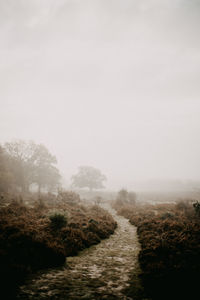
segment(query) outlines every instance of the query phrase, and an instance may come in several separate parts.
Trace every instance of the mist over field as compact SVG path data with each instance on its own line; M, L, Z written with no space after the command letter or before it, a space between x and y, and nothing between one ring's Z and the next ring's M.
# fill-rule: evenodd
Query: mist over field
M0 286L0 298L6 300L47 300L51 299L70 300L74 299L181 300L196 299L199 292L200 264L200 27L200 0L0 0Z
M82 164L99 168L107 176L106 188L111 189L118 189L122 187L135 188L141 185L140 181L154 181L177 180L181 181L190 180L200 181L199 155L200 151L200 100L200 55L199 22L200 2L196 0L131 0L56 0L28 0L0 0L0 106L0 142L3 143L14 139L31 140L45 145L57 158L59 168L65 180L66 187L70 185L70 178Z

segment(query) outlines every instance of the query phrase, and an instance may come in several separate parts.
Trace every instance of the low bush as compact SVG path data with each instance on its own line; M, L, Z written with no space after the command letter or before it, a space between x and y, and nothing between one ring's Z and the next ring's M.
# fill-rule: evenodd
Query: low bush
M61 228L66 226L67 224L67 220L66 216L60 213L54 213L54 214L49 216L49 218L51 222L51 224L50 224L53 229L56 230L60 230Z
M136 204L136 200L137 196L135 192L129 192L125 189L122 189L118 192L117 197L114 204L115 208L118 209L123 206L126 205L124 206L128 205L133 206Z

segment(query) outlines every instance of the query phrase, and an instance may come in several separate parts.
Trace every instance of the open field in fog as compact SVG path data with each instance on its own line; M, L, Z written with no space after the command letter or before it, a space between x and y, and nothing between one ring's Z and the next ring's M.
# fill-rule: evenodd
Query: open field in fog
M198 290L200 274L200 52L200 0L0 0L0 253L0 298L15 300L18 289L18 299L78 299L161 300L198 300L191 295Z
M68 299L124 299L135 299L139 300L148 299L177 299L181 295L182 299L189 297L197 290L200 271L200 235L200 204L196 195L195 200L191 197L170 193L147 193L139 194L123 189L116 193L107 193L82 191L82 200L77 193L63 190L56 195L47 194L38 196L33 194L26 198L18 197L13 202L13 197L2 198L0 213L1 279L4 284L5 299L12 295L13 300L18 293L18 299ZM20 291L16 292L20 285ZM6 288L9 284L11 289Z

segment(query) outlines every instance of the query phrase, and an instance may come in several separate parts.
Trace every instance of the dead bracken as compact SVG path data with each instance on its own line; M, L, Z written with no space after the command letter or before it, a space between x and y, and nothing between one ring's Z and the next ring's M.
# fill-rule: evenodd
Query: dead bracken
M138 276L140 271L138 265L138 255L140 248L137 238L136 228L129 224L128 220L123 217L117 216L115 212L108 205L104 206L114 217L118 224L114 234L100 243L82 251L78 256L68 257L66 267L56 270L51 270L38 275L21 287L21 292L18 299L50 299L75 299L133 299L127 295L127 289L129 286L129 281L134 272L136 282L135 295L141 293L141 288Z

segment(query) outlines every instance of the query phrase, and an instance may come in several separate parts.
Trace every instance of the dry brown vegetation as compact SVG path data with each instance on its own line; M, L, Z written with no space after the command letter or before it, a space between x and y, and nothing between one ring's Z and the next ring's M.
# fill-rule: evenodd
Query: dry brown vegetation
M193 296L198 292L198 283L200 272L200 219L197 207L195 208L191 201L180 201L175 204L139 205L132 206L122 205L114 205L119 214L124 216L129 219L131 224L137 226L137 230L141 247L139 258L140 265L143 272L142 278L146 292L153 299L198 299Z
M116 227L116 223L111 216L104 210L98 206L84 206L77 195L69 191L64 193L60 193L58 197L48 201L41 199L31 206L23 204L22 201L13 201L0 209L0 279L4 286L9 284L13 290L13 284L18 285L30 273L43 268L59 266L65 263L65 257L75 255L81 250L99 242L113 233Z

